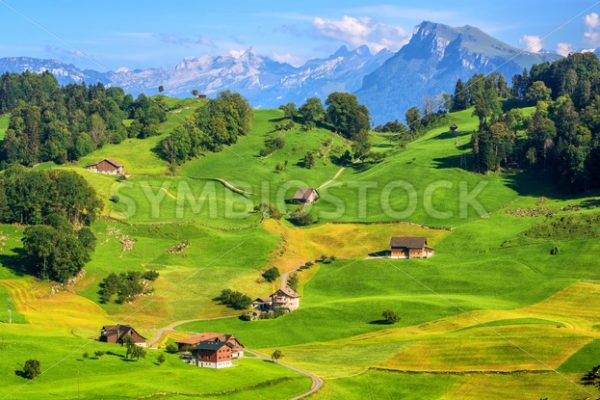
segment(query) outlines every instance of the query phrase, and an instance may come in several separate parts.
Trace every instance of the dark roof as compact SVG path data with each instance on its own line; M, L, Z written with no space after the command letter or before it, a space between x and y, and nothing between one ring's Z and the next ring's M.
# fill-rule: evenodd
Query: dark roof
M452 124L450 127L451 130L455 130L459 128L458 127L456 124Z
M280 292L285 295L292 298L299 298L300 296L299 294L292 289L288 287L284 287L286 288L281 288L279 289L270 296L274 296L276 295Z
M270 303L271 301L272 300L268 297L258 297L252 302L256 303L260 302L265 303Z
M103 326L101 334L108 336L116 335L119 340L126 334L133 333L137 334L141 339L146 339L141 335L132 327L129 325L117 324L115 325L111 325Z
M427 245L427 239L424 237L392 237L390 241L390 247L393 248L421 249Z
M222 346L227 346L226 342L222 341L203 341L194 349L197 350L204 350L215 351L219 350Z
M308 200L312 193L315 192L318 196L318 192L316 189L312 188L299 188L296 192L293 197L294 200Z
M114 160L112 159L105 159L101 161L105 161L109 163L117 168L123 167L122 166L122 165Z
M98 166L101 162L105 161L110 164L114 167L116 168L120 168L124 166L112 159L104 159L102 160L101 160L97 163L91 164L87 166L87 168L92 167Z

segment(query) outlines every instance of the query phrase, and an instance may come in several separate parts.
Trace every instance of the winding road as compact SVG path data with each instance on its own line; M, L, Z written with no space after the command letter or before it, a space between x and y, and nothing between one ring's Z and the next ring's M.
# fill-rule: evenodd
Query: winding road
M297 400L305 398L317 392L323 386L323 380L317 376L309 372L280 361L275 362L265 355L256 351L246 348L245 347L244 351L251 354L260 359L273 362L283 367L306 376L310 378L312 382L311 386L309 390L297 396L291 398L288 400ZM165 334L173 331L179 326L193 322L215 320L231 318L236 318L236 316L226 316L224 317L220 317L205 319L194 319L177 321L157 330L153 339L148 342L148 346L152 347L159 343Z

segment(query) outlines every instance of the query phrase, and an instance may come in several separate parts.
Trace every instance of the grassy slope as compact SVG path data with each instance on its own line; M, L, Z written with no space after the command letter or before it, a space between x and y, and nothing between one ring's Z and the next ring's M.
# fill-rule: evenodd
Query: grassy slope
M4 139L4 138L6 131L8 128L10 117L10 115L3 115L1 116L0 117L0 140Z
M49 328L58 323L90 338L100 324L112 321L133 321L147 331L172 320L225 315L231 312L209 300L225 286L256 294L266 294L275 286L257 282L258 270L273 262L286 270L322 254L352 258L314 267L301 275L302 308L277 320L242 323L237 318L184 325L181 330L231 331L250 347L260 348L266 353L281 347L289 362L328 378L319 398L355 397L480 398L482 385L495 399L532 388L531 397L575 398L583 393L554 375L462 375L443 377L365 370L373 366L394 370L498 370L564 368L569 375L584 372L600 353L597 345L583 346L597 337L598 285L577 282L598 279L595 256L600 251L598 240L530 240L521 233L543 219L508 216L501 207L534 207L540 195L548 198L544 206L557 208L583 200L558 196L543 182L526 175L481 177L459 168L474 121L469 111L451 115L461 130L458 140L441 129L433 130L403 151L395 151L387 160L364 171L347 169L329 191L345 200L347 212L340 220L387 221L395 219L381 212L378 197L384 185L394 179L404 179L414 185L421 198L427 182L447 178L454 188L437 192L434 203L439 209L456 211L454 216L445 220L431 218L420 205L409 220L436 226L458 226L453 232L428 231L410 225L321 225L301 230L269 221L264 228L244 209L260 201L261 188L272 201L280 184L294 179L318 187L340 169L324 158L311 171L295 165L308 150L318 149L329 138L340 152L347 144L327 131L290 131L285 135L286 146L265 159L256 157L266 137L274 134L271 127L282 114L274 110L257 111L253 132L232 147L185 164L176 177L163 177L166 165L150 152L158 138L131 141L95 152L87 158L122 157L133 177L125 183L118 183L114 178L90 174L77 167L106 199L117 189L123 200L105 211L136 225L105 221L94 224L99 246L77 293L49 296L46 287L18 278L18 267L0 269L0 286L8 288L31 325ZM154 294L129 306L95 305L99 280L111 271L156 268L162 271ZM170 197L184 181L197 196L208 186L206 181L198 178L222 178L255 194L249 201L217 184L214 188L215 204L222 209L239 207L242 218L228 220L222 212L213 217L206 209L177 216L177 202ZM390 234L427 234L438 253L433 259L419 261L364 260L366 254L383 249ZM459 183L464 180L471 188L481 180L489 182L480 199L491 216L482 219L472 213L462 219L457 213ZM367 195L369 214L359 216L355 190L348 183L373 181L379 186ZM298 393L302 389L292 381L257 392L246 389L239 394L275 398L274 393ZM160 214L154 216L146 195L149 187L155 194L166 181ZM398 311L402 320L392 327L374 323L385 308ZM188 378L185 366L170 360L165 368L177 383ZM11 245L3 253L2 265L9 265L20 238L18 228L10 237ZM168 249L185 238L192 243L185 256L169 254ZM133 251L123 254L117 238L124 234L137 239ZM131 394L142 395L158 388L171 390L148 375L149 389L133 388ZM127 372L125 379L146 381L147 369ZM50 343L57 349L73 348L60 333ZM127 196L135 200L137 213L125 218ZM181 114L190 113L191 108L170 114L165 133ZM393 206L400 210L406 201L401 195L393 195ZM228 387L237 387L236 377L227 375L221 382ZM275 164L288 160L287 172L274 173ZM85 387L84 392L111 390L107 385ZM324 199L314 209L328 211L333 207ZM549 256L550 248L560 246L560 256ZM7 358L13 363L22 355L21 351ZM260 369L243 376L253 379ZM46 393L42 385L31 393ZM60 311L49 318L48 310ZM88 359L77 366L98 361ZM377 146L388 149L381 139ZM275 372L264 372L265 380ZM89 370L90 377L100 370Z

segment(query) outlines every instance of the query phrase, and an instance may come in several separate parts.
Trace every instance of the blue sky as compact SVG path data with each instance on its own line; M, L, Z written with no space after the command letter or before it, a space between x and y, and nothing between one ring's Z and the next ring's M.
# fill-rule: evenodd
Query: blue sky
M252 47L260 54L297 64L309 58L327 56L342 44L354 47L366 43L374 52L385 46L397 50L409 37L415 25L424 20L444 23L455 26L473 25L512 45L537 51L543 48L565 52L569 49L600 47L600 1L566 0L439 1L435 0L408 1L308 0L294 0L144 1L88 1L56 0L51 2L27 0L0 0L0 56L26 56L54 58L81 66L100 70L115 69L121 67L136 68L173 65L185 57L236 52Z

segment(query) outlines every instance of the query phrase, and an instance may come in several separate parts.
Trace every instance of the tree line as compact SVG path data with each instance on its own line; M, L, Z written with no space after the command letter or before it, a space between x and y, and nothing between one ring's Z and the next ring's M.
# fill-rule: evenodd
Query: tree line
M77 275L89 260L94 249L96 240L91 230L87 227L95 218L102 205L95 192L82 177L74 172L51 170L42 171L28 170L21 166L16 165L8 167L0 177L0 223L16 223L29 225L25 230L22 242L33 273L41 278L64 282Z
M219 152L224 146L234 144L240 136L246 135L250 131L254 111L246 99L236 92L223 91L214 99L209 99L206 105L197 109L193 115L175 128L171 135L161 141L160 146L160 151L163 157L173 165L179 165L190 159L194 158L207 151Z
M157 125L166 120L166 113L158 102L141 94L137 99L124 93L123 89L114 87L106 88L100 83L94 85L76 84L60 86L52 74L47 72L40 74L25 72L21 74L7 73L0 76L0 113L11 113L5 137L0 143L0 165L16 163L29 166L39 162L52 161L59 163L73 161L108 143L118 143L128 137L138 137L142 138L158 134ZM123 122L131 118L131 123L128 128Z
M466 84L458 80L452 100L452 109L456 111L473 106L475 115L479 118L479 130L473 134L472 147L474 169L480 172L496 171L511 166L541 171L554 179L563 190L578 191L600 187L600 60L592 53L578 53L554 62L535 65L514 76L510 89L501 74L475 75ZM532 116L526 116L518 109L503 110L503 105L509 105L511 101L523 105L536 106Z

